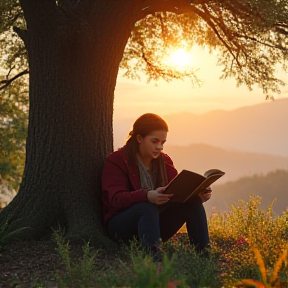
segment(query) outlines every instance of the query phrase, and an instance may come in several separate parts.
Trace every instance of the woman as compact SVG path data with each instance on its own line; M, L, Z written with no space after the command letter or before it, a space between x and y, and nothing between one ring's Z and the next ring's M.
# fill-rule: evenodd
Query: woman
M185 203L169 203L171 195L162 193L166 185L178 174L170 157L162 152L168 130L168 125L159 115L148 113L139 117L135 122L125 146L107 156L105 161L102 178L102 193L104 224L108 229L109 235L115 239L130 240L136 236L141 242L143 246L155 255L159 253L159 244L161 240L164 242L171 238L185 223L190 241L197 251L201 251L208 245L209 241L206 214L202 203L211 198L211 192L197 196Z

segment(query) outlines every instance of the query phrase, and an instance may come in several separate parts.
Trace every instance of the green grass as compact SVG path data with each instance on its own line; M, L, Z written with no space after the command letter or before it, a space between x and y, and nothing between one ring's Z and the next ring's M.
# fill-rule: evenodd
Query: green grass
M3 223L4 224L0 226L0 249L2 248L12 239L16 240L18 236L22 231L27 230L32 228L28 227L24 227L16 229L12 231L9 231L8 229L9 217L7 217Z
M60 230L54 230L53 237L57 245L56 249L60 256L61 260L64 264L65 270L55 276L59 283L59 287L90 287L95 282L94 277L94 262L97 255L98 251L93 250L87 242L83 247L83 257L76 262L77 263L73 262L70 256L70 249L69 242L65 240L64 235L64 231Z

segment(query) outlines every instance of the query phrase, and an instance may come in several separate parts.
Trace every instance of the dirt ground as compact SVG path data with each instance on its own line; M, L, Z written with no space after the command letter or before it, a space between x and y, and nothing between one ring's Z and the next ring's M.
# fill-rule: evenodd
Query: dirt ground
M61 274L65 269L64 265L61 261L60 257L56 249L56 244L51 241L34 241L32 242L21 242L8 245L0 249L0 288L32 288L37 287L54 288L58 287L56 279L56 274ZM70 257L72 261L78 261L83 255L82 245L71 245L70 250ZM96 259L96 265L101 270L104 266L104 261L107 265L107 261L113 263L113 255L99 255Z

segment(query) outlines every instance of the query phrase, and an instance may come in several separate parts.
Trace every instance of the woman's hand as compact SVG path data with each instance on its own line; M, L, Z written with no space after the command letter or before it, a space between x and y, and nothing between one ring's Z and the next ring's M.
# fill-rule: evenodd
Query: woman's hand
M206 190L205 190L199 194L200 200L201 198L202 203L207 201L211 198L212 194L212 189L209 187L207 187Z
M163 194L163 190L164 191L166 187L160 187L155 190L149 190L147 193L147 197L148 201L156 204L159 205L163 204L169 201L169 199L174 195L172 194Z

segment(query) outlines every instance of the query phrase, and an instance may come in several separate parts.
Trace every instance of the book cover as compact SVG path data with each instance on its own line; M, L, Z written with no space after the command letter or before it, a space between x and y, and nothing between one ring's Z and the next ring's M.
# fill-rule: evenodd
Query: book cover
M200 193L205 190L213 183L226 173L218 169L211 169L207 171L203 175L190 171L186 170L182 170L168 185L166 189L165 189L163 193L168 194L173 194L169 202L185 202L191 197Z

